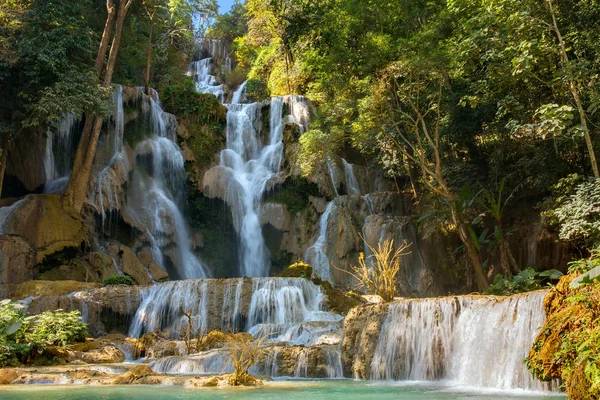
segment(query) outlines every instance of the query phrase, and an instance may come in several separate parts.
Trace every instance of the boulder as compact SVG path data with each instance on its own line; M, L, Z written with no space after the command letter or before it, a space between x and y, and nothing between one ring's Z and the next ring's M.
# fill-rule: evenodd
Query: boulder
M290 230L291 226L291 219L286 207L282 204L276 203L263 203L261 208L260 217L260 221L261 225L269 224L279 231L285 232Z
M20 372L14 369L0 369L0 385L6 385L10 384L18 378L21 374Z
M60 196L54 195L30 195L15 203L10 207L0 229L1 233L18 235L28 242L35 252L35 263L41 263L45 257L68 248L78 249L87 243L88 239L83 227L82 219L76 211L63 207Z
M348 314L344 322L344 338L342 342L342 360L344 371L344 376L350 376L362 379L368 379L370 375L370 369L371 361L375 352L381 330L381 327L387 316L389 304L377 304L375 305L369 305L353 308Z
M126 246L121 245L119 249L119 254L121 258L122 268L122 272L132 277L138 284L143 285L152 284L152 279L145 267L140 261L132 249Z
M134 384L138 383L145 378L150 377L157 375L149 366L145 365L139 365L131 370L115 378L112 383L116 385Z
M14 235L2 235L0 238L0 284L16 284L37 278L38 274L38 270L35 266L35 253L29 244L25 241L23 237Z
M159 282L168 281L168 273L160 267L154 259L152 252L150 248L143 248L137 252L137 258L145 268L151 276L154 281Z

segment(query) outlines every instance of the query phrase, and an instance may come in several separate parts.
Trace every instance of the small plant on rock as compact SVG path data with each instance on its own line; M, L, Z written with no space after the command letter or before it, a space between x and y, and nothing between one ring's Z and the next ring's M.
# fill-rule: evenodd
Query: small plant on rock
M358 266L351 266L351 271L342 270L356 279L359 287L362 287L369 291L382 297L384 301L388 302L393 300L396 294L396 277L401 268L401 262L402 256L408 254L407 249L412 245L405 242L395 249L394 240L385 240L382 246L379 242L376 249L365 241L373 255L368 258L374 260L371 262L365 257L364 253L360 253L358 261Z
M134 285L135 283L134 279L131 276L127 275L122 275L116 274L106 277L103 281L104 285Z

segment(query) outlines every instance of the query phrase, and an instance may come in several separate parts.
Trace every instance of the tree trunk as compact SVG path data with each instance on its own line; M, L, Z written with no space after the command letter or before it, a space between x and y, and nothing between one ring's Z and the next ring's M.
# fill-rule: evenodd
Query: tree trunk
M87 193L87 188L98 141L103 121L102 117L96 116L87 119L84 128L81 141L77 151L72 174L64 198L68 205L72 206L77 212L81 212ZM111 46L104 78L103 82L103 86L108 88L111 84L121 38L124 21L132 0L123 0L120 2L116 20L115 33Z
M153 20L151 19L149 23L149 35L147 47L146 63L145 78L145 91L148 96L149 94L149 83L150 79L151 61L152 44L153 28Z
M115 18L117 9L114 4L113 0L107 0L106 6L108 13L97 56L96 60L95 65L98 75L100 75L104 66L107 51L110 40L111 33Z
M480 261L478 253L471 239L467 228L464 222L460 218L457 211L453 205L450 206L451 216L459 234L460 239L464 246L468 256L471 262L476 276L477 284L479 291L482 292L489 288L489 283Z
M2 193L4 175L6 167L7 161L8 149L10 141L7 139L3 141L2 142L2 147L0 147L0 198Z
M584 137L589 155L593 173L596 178L600 178L600 173L592 141L587 122L587 116L581 100L576 82L570 75L569 78L569 89L573 97L577 107L580 119L580 125L582 126L584 133ZM564 41L558 26L552 0L547 0L553 24L554 30L559 42L559 48L562 60L564 69L569 60Z

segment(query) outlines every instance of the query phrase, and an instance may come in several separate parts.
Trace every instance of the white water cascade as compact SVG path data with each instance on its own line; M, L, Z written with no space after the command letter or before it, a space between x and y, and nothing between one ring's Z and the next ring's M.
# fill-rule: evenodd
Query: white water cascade
M312 112L312 106L306 98L294 95L270 98L269 136L261 132L262 103L240 104L245 96L245 81L233 95L232 104L225 104L227 108L226 148L220 153L220 166L225 172L222 176L226 181L226 201L230 206L233 218L233 224L240 240L239 269L240 276L255 277L268 276L270 271L270 255L264 241L260 220L260 214L262 198L268 183L272 182L279 175L284 155L283 128L286 123L296 123L302 132L308 129L309 120ZM209 74L212 64L211 59L204 59L191 64L189 74L196 77L197 82L207 83L208 87L197 84L197 90L206 93L220 93L215 78ZM219 45L210 51L219 53ZM288 110L284 116L284 105Z
M170 244L174 239L177 251L169 253L177 270L176 278L185 279L208 278L211 272L192 254L189 233L181 210L183 203L185 188L185 178L184 161L181 150L176 142L176 129L172 126L168 116L161 108L157 94L153 92L154 96L145 98L142 108L144 114L149 118L151 130L146 138L135 145L134 152L135 163L127 197L126 212L136 223L146 228L147 232L151 236L150 241L154 246L153 253L157 254L156 244L160 249ZM155 257L159 263L162 257Z
M314 274L324 280L331 281L330 263L326 252L327 242L327 229L331 212L335 205L334 201L329 202L325 211L321 216L319 222L319 235L314 244L305 251L304 258L313 268Z
M73 113L69 113L64 115L54 131L47 131L46 145L43 163L46 176L46 182L43 189L43 193L62 193L66 187L70 174L73 160L74 150L77 138L76 131L78 120L77 116Z
M295 345L316 344L327 344L332 340L331 335L340 335L331 331L340 328L341 315L322 311L324 296L320 287L305 279L297 278L234 278L228 280L224 292L222 282L218 280L194 280L165 282L140 290L141 301L130 326L129 333L130 337L140 337L143 333L158 330L170 332L173 337L178 336L187 320L180 310L191 311L194 326L204 334L212 329L220 329L224 331L234 331L245 330L257 336L268 333L272 334L269 341L288 342Z
M252 372L276 376L280 374L279 362L284 352L296 359L295 365L305 365L292 371L288 369L287 374L299 377L307 377L308 348L325 358L325 376L332 378L343 378L341 355L339 345L342 335L342 315L322 311L324 295L320 287L305 279L297 278L234 278L226 281L210 279L166 282L141 290L141 302L130 325L129 336L140 337L143 333L158 330L177 339L183 326L187 326L187 319L180 310L191 311L193 326L203 334L213 329L235 332L243 329L256 337L269 335L265 344L272 348L268 356L253 367ZM151 367L155 372L177 374L213 374L231 371L226 350L216 349L195 354L169 357L150 362Z
M523 362L536 336L544 322L543 303L545 292L535 292L528 294L506 298L484 297L452 297L436 299L406 300L391 305L386 319L382 326L378 344L371 363L370 378L380 380L443 380L455 385L501 389L551 390L552 385L535 380L527 370Z
M352 195L360 195L361 193L359 185L354 173L353 166L349 163L343 158L341 158L344 168L344 173L346 181L346 188L347 194Z

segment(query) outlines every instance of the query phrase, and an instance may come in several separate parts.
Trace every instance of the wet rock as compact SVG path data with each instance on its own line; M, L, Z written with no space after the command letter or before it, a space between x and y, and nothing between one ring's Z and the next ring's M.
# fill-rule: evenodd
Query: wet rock
M145 365L140 365L127 372L115 378L112 383L116 385L123 385L141 383L140 381L144 380L146 378L152 377L156 375L149 366Z
M145 285L152 283L152 279L149 273L133 251L133 250L126 246L121 245L119 251L119 255L121 256L122 268L122 272L132 277L138 284Z
M154 259L150 248L144 248L137 253L137 257L141 263L145 268L151 276L154 281L159 282L168 281L168 273L159 266Z
M344 338L342 342L342 359L345 376L355 377L361 379L368 379L370 372L370 365L377 346L381 327L387 316L389 304L377 304L353 308L348 314L344 323Z
M3 285L5 290L4 296L16 299L22 299L28 297L49 296L53 297L93 288L99 287L100 283L89 283L77 281L54 281L32 280L15 285Z
M289 231L291 227L290 225L291 219L286 207L282 204L276 203L263 203L262 206L260 216L260 221L261 225L269 224L279 231Z

